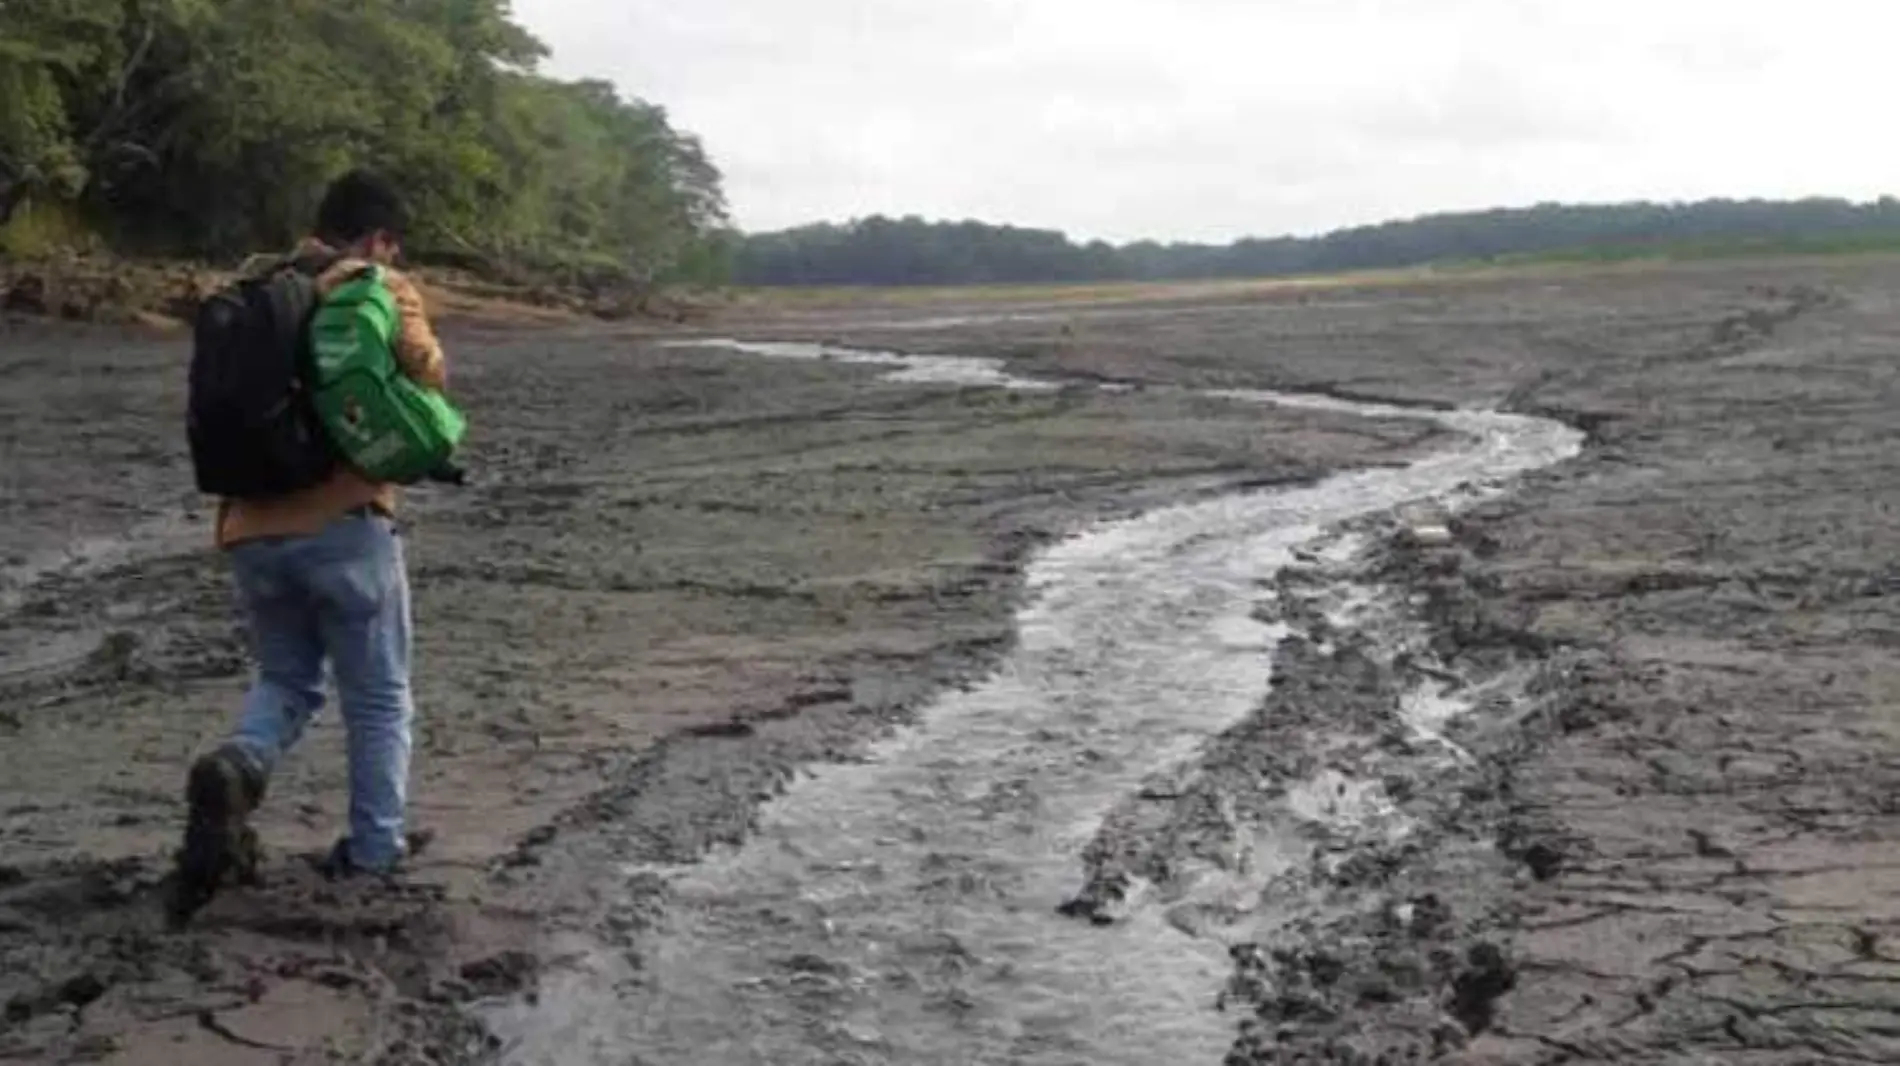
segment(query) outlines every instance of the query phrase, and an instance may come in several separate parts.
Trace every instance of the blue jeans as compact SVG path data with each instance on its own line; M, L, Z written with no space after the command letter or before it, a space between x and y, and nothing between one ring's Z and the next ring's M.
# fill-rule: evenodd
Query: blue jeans
M391 519L364 513L340 519L315 536L241 542L230 550L239 599L248 622L258 671L231 742L246 752L267 776L298 741L324 702L324 668L327 660L335 680L347 742L350 791L349 860L359 869L383 872L403 856L413 703L410 685L411 623L409 591L401 540Z

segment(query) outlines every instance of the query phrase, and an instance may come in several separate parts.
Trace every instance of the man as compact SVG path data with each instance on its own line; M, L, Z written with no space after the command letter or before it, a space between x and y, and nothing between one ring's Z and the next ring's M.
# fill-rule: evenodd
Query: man
M410 682L411 614L403 549L395 522L397 491L342 465L326 482L283 497L221 501L215 539L230 559L258 670L235 730L221 746L195 761L187 786L189 812L173 915L180 923L208 902L226 876L255 877L255 836L248 823L277 764L293 748L322 704L325 662L334 676L347 737L350 790L349 830L331 854L329 867L336 875L391 872L405 855L405 818L413 709ZM380 179L358 171L335 181L320 204L315 235L295 252L296 261L321 267L315 286L321 296L373 266L381 266L402 314L394 353L401 370L419 383L439 389L445 385L445 361L415 284L389 268L400 252L406 213L398 195Z

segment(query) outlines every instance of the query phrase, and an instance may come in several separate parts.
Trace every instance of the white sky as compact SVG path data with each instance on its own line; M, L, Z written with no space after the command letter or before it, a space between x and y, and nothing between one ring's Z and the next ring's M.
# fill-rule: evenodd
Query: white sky
M882 212L1063 228L1078 237L1224 240L1245 235L1304 233L1428 211L1564 200L1826 194L1865 198L1900 189L1900 8L1890 0L791 0L515 0L516 15L553 48L550 74L601 77L667 108L677 124L701 135L725 175L737 223L753 231Z

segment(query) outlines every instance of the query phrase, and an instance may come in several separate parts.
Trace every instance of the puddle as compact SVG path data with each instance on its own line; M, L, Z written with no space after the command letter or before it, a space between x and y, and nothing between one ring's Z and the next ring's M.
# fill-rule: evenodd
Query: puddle
M1057 916L1056 907L1081 886L1081 853L1115 803L1257 708L1268 688L1271 651L1287 630L1256 620L1264 580L1301 559L1343 559L1331 526L1413 501L1470 499L1577 452L1581 435L1549 420L1472 411L1424 412L1304 395L1232 390L1216 394L1240 402L1436 421L1461 433L1461 444L1404 467L1342 473L1315 484L1178 506L1103 527L1052 546L1031 562L1017 648L989 680L939 699L919 721L850 764L820 767L763 810L757 832L744 846L667 873L674 895L661 925L642 941L638 967L607 952L545 985L538 1007L512 1006L490 1018L517 1063L766 1064L1219 1064L1230 1048L1238 1021L1215 1008L1231 967L1225 945L1152 907L1133 909L1126 922L1103 928ZM824 359L888 367L894 380L1019 388L1052 387L1011 377L997 362L859 351L818 345L694 342L780 358ZM1300 813L1319 821L1383 817L1384 799L1371 787L1328 778L1296 796ZM1252 867L1268 872L1298 858L1271 835L1253 843ZM1205 891L1231 897L1233 885L1215 881ZM1422 726L1437 710L1420 706Z

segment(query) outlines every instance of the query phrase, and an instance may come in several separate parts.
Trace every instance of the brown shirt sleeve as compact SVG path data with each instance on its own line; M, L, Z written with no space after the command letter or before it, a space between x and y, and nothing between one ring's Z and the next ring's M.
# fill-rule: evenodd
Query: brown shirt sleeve
M447 369L445 353L429 321L425 302L419 287L405 275L392 270L386 273L386 281L399 308L400 318L394 349L397 361L405 373L417 383L433 389L445 389L447 384Z
M397 304L399 319L392 347L398 366L412 380L428 388L445 389L447 384L446 357L429 321L425 302L418 286L405 275L395 270L384 269L384 280ZM326 294L372 265L360 259L344 259L328 269L318 280L318 289Z

